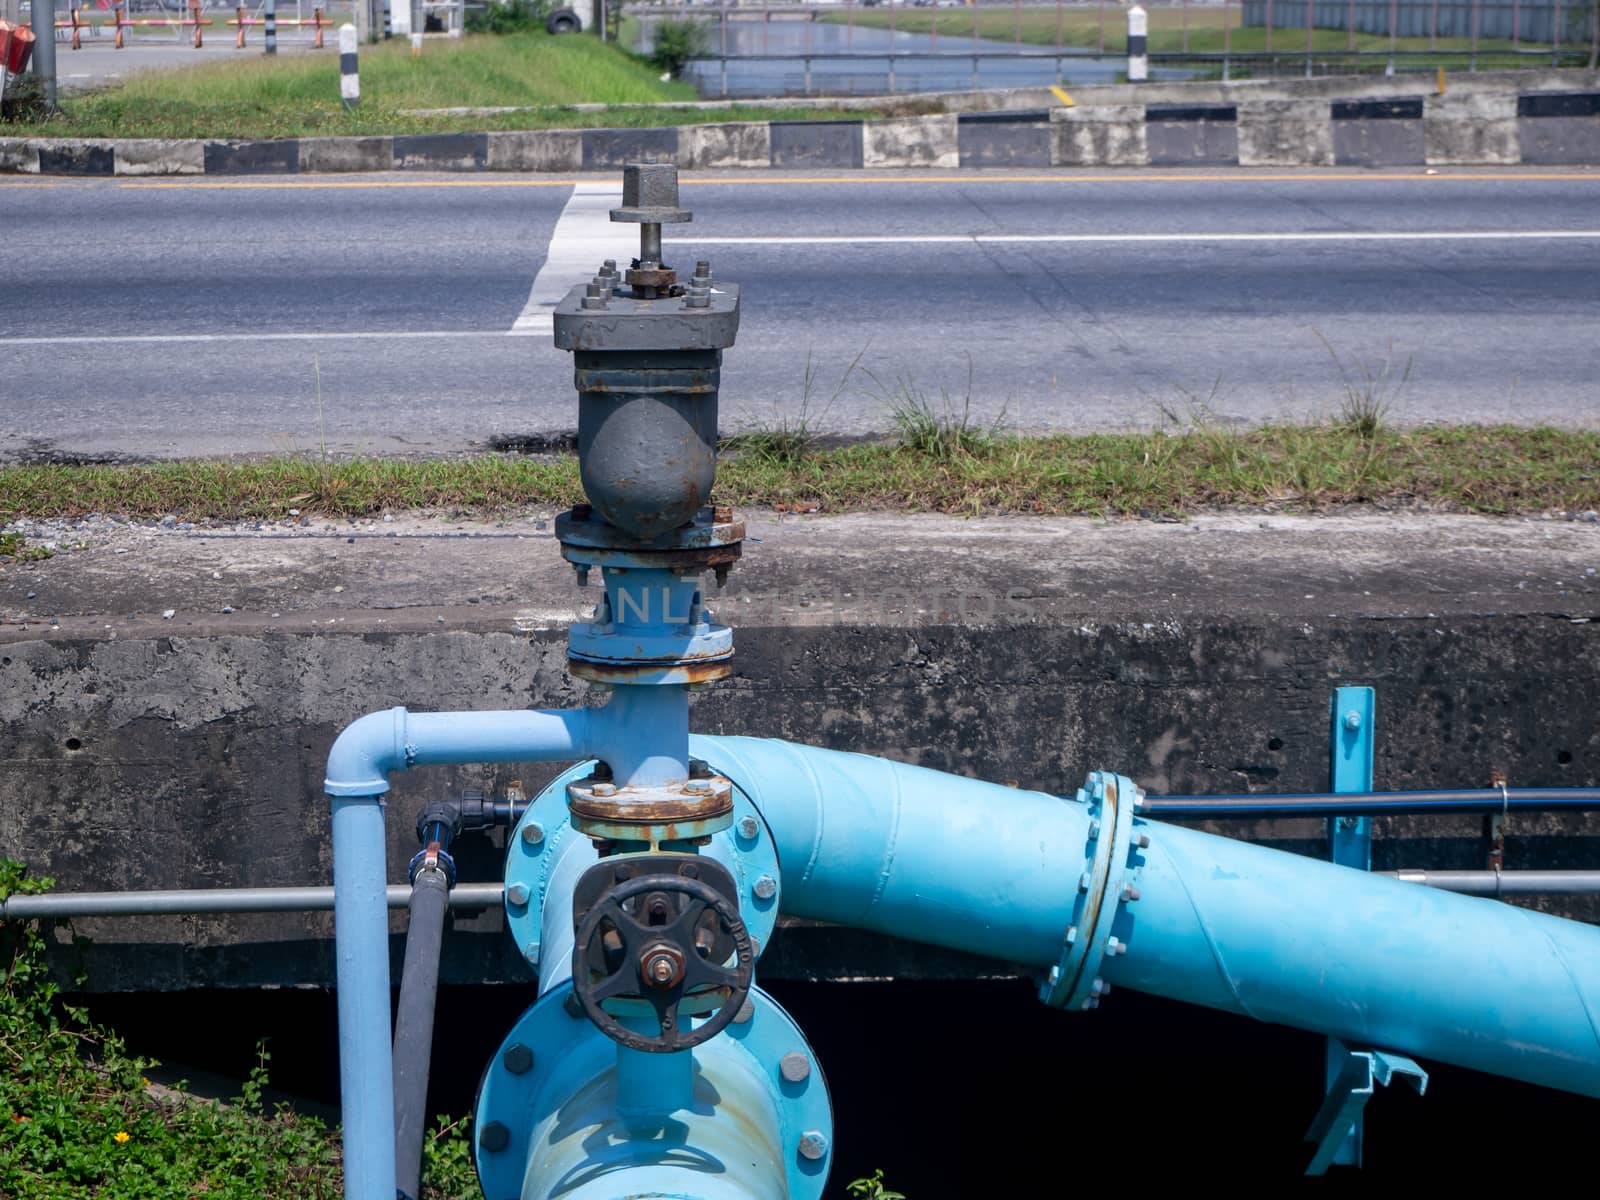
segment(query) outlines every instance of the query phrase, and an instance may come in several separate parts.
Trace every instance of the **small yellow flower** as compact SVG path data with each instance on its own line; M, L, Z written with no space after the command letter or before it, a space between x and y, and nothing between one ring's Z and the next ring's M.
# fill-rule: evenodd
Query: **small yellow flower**
M127 1143L130 1139L130 1135L125 1131L119 1131L113 1136L113 1140L120 1145Z

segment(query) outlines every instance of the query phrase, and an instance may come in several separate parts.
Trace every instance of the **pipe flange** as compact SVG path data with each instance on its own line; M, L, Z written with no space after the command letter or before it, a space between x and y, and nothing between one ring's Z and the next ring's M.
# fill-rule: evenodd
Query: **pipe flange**
M567 785L591 778L595 763L591 761L569 768L545 787L532 801L508 839L505 869L507 927L522 957L537 971L541 960L542 912L555 868L575 839L582 840L587 854L589 837L573 827L568 806ZM738 884L741 915L760 952L771 942L781 903L781 873L772 834L747 794L734 786L730 825L713 834L711 845L700 850L730 868Z
M574 623L568 629L568 658L605 666L638 666L651 667L686 666L731 658L734 652L732 628L703 618L696 623L667 626L664 632L649 631L645 628L610 621Z
M1088 807L1089 832L1080 884L1070 923L1064 935L1061 960L1049 971L1039 993L1046 1004L1078 1011L1097 1008L1101 996L1110 990L1098 972L1107 952L1120 953L1127 940L1127 906L1139 898L1136 883L1141 840L1147 846L1148 837L1134 832L1134 814L1144 794L1130 779L1108 772L1093 772L1075 799ZM1120 919L1123 935L1112 950L1113 935Z
M615 1070L617 1048L589 1020L573 1016L567 1005L573 991L564 985L549 992L521 1015L484 1071L475 1105L473 1160L485 1197L522 1196L532 1153L562 1133L561 1118L582 1102L582 1086ZM777 1118L778 1150L783 1154L784 1194L792 1200L822 1200L832 1160L833 1114L827 1083L815 1052L791 1017L758 987L752 987L745 1005L714 1041L693 1051L701 1071L707 1063L714 1078L718 1058L752 1064ZM729 1111L712 1119L740 1121L741 1114Z
M604 685L704 685L733 675L732 656L719 659L666 666L644 663L603 663L571 657L567 660L569 673L577 678Z
M647 788L622 786L592 776L567 783L568 806L573 826L588 836L616 841L636 841L657 844L684 841L713 834L732 825L734 807L732 783L721 776L689 779L675 786Z
M595 513L591 505L581 504L555 518L555 534L564 549L602 549L667 552L737 546L746 535L743 521L734 519L733 510L725 506L704 506L689 523L647 541L606 521Z

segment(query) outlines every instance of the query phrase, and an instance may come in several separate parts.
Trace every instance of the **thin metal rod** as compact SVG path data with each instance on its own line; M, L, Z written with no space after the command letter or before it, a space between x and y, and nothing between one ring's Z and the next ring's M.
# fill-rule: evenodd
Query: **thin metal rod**
M1518 871L1401 869L1393 872L1376 872L1407 882L1463 894L1490 897L1543 894L1600 894L1600 871L1566 870L1526 870Z
M330 886L239 888L18 895L0 901L0 920L106 916L219 914L223 913L328 911L334 908L334 888ZM503 903L502 883L464 883L453 888L449 897L450 908L483 909ZM386 888L387 906L396 909L407 907L411 893L409 885L393 885Z
M1364 793L1260 794L1201 796L1147 796L1140 813L1167 820L1241 818L1322 817L1344 815L1411 815L1449 813L1481 813L1514 810L1557 811L1600 810L1600 788L1540 788L1476 789L1375 792Z

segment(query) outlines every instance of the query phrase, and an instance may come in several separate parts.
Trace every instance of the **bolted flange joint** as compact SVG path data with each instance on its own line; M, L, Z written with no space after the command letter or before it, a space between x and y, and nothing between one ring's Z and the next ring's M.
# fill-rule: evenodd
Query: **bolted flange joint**
M1102 963L1129 952L1134 923L1131 905L1140 897L1137 885L1142 851L1149 845L1148 826L1134 827L1135 813L1144 795L1130 779L1108 772L1093 772L1071 802L1086 806L1085 854L1072 913L1064 935L1061 961L1049 970L1040 987L1040 998L1047 1004L1076 1011L1094 1010L1111 987L1101 976Z
M573 827L588 836L613 842L676 843L706 837L733 825L734 799L731 781L719 774L685 780L680 784L646 788L619 786L608 779L591 775L567 784L568 805Z

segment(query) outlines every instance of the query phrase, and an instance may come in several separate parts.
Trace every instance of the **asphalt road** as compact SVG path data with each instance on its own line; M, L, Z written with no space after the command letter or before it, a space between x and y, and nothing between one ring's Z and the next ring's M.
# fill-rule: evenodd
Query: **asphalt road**
M1027 430L1115 428L1156 423L1168 413L1252 422L1336 412L1347 387L1385 394L1399 419L1600 425L1600 173L1511 170L1479 172L1093 172L687 176L683 195L697 220L667 232L685 265L702 256L746 289L744 327L724 366L724 430L796 419L812 372L809 420L846 436L888 429L887 406L907 382L935 406L968 402L974 415ZM613 178L432 177L381 176L221 181L0 181L0 456L188 455L329 448L389 453L452 450L575 428L570 359L549 345L547 303L609 257L627 258L635 233L604 220Z

